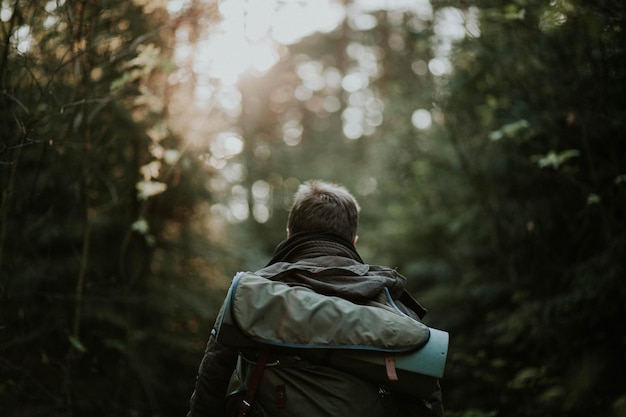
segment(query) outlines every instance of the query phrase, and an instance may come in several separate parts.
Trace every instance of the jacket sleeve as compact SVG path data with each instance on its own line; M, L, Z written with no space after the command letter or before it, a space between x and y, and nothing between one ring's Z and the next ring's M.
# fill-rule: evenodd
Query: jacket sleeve
M229 381L236 365L238 354L237 350L220 344L215 338L215 331L213 331L208 341L204 355L200 365L196 381L195 388L190 400L190 410L186 417L223 417L225 408L225 397Z

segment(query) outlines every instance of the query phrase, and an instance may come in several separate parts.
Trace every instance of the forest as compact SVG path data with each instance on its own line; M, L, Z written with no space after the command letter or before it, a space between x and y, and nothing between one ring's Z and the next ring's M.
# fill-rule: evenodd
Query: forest
M312 177L341 183L353 192L362 207L357 250L368 263L392 266L407 277L409 290L428 310L425 323L450 333L450 348L442 387L447 417L626 417L626 201L626 3L621 0L254 0L0 0L0 415L4 417L69 416L184 417L204 348L229 283L236 272L261 269L283 238L291 199L299 184Z

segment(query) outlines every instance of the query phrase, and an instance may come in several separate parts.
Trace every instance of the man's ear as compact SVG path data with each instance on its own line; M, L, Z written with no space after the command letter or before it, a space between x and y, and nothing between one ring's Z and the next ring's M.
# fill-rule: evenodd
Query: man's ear
M289 228L287 226L286 230L287 234L287 238L290 238L291 236Z
M358 235L356 235L353 240L352 244L354 245L352 246L356 246L358 239Z

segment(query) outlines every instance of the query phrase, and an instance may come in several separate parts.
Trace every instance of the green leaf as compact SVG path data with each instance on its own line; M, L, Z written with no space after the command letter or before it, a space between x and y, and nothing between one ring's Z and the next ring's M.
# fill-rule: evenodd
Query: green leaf
M73 348L82 353L88 352L86 348L78 338L74 336L69 336L69 341Z
M513 138L521 136L522 133L526 133L529 129L530 125L526 119L522 119L517 121L510 123L504 125L499 129L490 133L489 137L492 141L496 141L500 140L504 138Z
M551 151L544 155L536 155L532 158L537 164L540 168L553 167L551 168L557 169L566 161L572 158L579 156L580 152L574 149L571 149L558 153L555 151Z

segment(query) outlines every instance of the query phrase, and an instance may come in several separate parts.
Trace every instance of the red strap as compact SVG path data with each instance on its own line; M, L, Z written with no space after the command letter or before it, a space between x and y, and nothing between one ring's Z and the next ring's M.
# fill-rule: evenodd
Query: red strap
M248 414L255 396L258 387L261 381L263 373L269 354L269 348L265 347L260 353L257 363L252 376L248 385L245 399L243 400L239 410L238 417L246 417Z
M397 381L398 377L396 372L395 363L394 357L391 355L386 355L385 358L385 365L388 379L391 381Z

